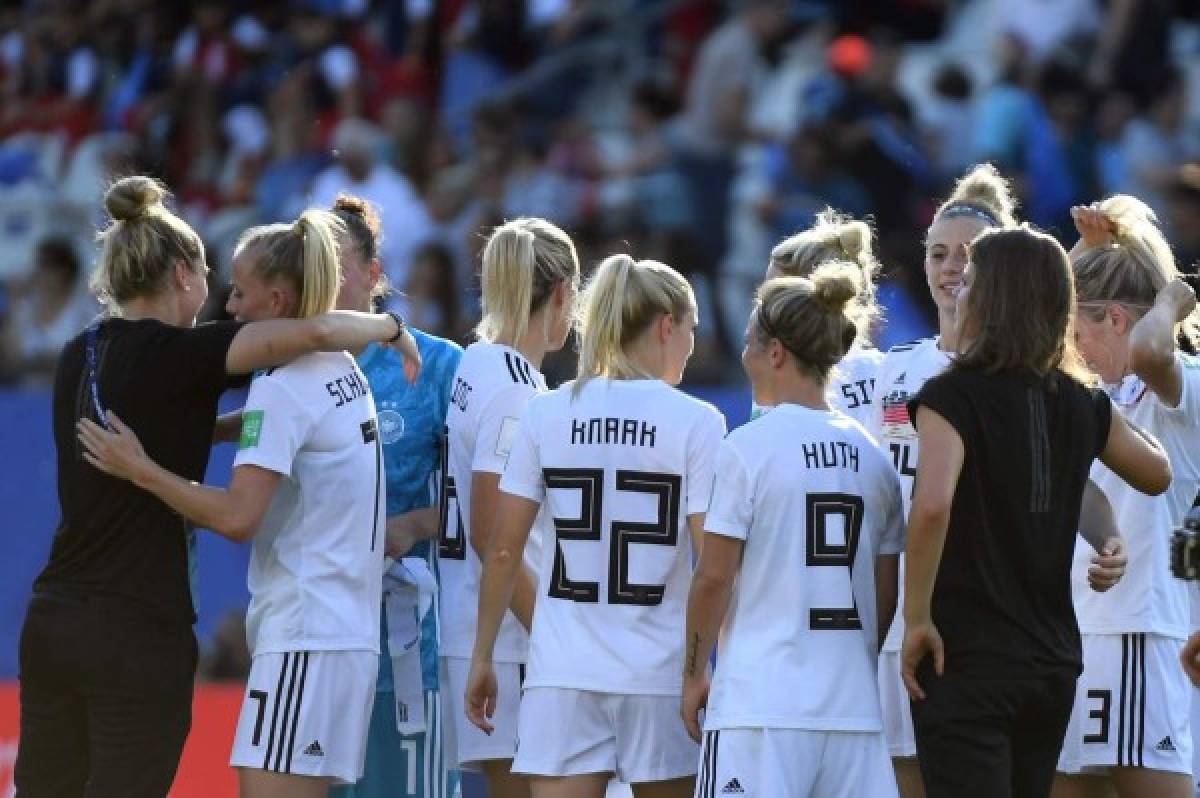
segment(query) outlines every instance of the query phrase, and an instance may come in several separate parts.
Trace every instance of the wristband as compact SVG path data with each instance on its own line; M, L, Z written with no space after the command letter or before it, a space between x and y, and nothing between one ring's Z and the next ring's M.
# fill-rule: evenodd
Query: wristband
M393 319L397 326L397 331L394 336L387 340L390 343L397 341L401 338L405 331L407 326L406 323L399 313L389 310L384 312Z

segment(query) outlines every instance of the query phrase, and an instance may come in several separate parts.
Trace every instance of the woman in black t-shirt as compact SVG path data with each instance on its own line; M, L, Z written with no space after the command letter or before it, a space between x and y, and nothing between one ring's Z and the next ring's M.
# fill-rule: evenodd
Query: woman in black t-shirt
M929 381L910 406L922 448L908 526L903 675L911 697L919 760L928 796L1043 796L1049 793L1081 666L1080 640L1071 597L1070 573L1082 498L1091 465L1096 456L1138 490L1162 493L1171 479L1164 451L1113 413L1107 396L1087 386L1070 334L1075 303L1072 274L1065 250L1049 236L1020 228L984 232L973 244L958 301L959 355L947 372Z
M110 409L137 430L145 450L164 466L195 481L204 479L219 397L235 377L315 351L357 350L372 341L393 340L405 357L420 362L415 343L391 315L337 312L310 319L194 325L207 294L204 251L197 233L164 206L165 188L151 178L129 177L115 183L104 200L113 222L100 236L103 245L93 284L114 311L66 345L56 369L53 406L61 516L47 565L36 580L20 642L21 726L14 781L20 794L65 796L112 795L163 798L171 786L188 730L196 656L189 574L192 533L185 521L156 498L125 481L109 477L84 461L74 426L83 417L103 423Z

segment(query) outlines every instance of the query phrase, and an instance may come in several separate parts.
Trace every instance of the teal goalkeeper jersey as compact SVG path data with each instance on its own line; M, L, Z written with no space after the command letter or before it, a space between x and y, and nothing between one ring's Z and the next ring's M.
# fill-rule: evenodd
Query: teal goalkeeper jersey
M401 355L393 350L373 343L357 357L359 366L366 376L374 397L384 455L386 482L386 513L388 517L435 505L437 501L436 474L440 466L440 452L452 380L463 351L457 344L410 328L417 342L423 363L417 382L410 386L405 379ZM437 689L436 607L424 619L421 636L423 682L426 689ZM377 690L394 689L386 633L382 637L382 657ZM406 556L424 558L436 575L434 541L421 541Z

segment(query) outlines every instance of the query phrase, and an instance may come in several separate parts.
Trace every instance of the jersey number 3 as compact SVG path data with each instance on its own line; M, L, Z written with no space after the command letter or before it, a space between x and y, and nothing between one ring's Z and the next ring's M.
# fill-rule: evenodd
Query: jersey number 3
M808 567L823 566L846 568L849 576L852 572L863 520L864 502L860 496L841 493L809 493L806 499L806 563ZM810 608L810 630L855 630L863 628L856 605L848 608ZM841 543L829 541L830 520L841 517L845 541Z
M651 523L613 520L611 524L608 569L608 603L653 606L662 603L665 585L631 584L629 580L630 544L676 546L678 538L682 481L680 475L624 470L616 470L616 490L657 496L657 520ZM574 469L546 468L543 475L547 488L580 491L580 514L573 518L554 518L556 536L555 555L548 593L551 597L586 603L599 602L599 586L598 582L574 581L567 577L562 541L602 541L602 515L605 477L603 469Z

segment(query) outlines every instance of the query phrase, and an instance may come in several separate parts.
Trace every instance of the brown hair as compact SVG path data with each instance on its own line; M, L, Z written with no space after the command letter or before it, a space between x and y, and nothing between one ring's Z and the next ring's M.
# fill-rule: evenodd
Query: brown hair
M972 279L964 315L976 326L973 339L954 361L953 367L977 369L989 373L1011 370L1028 370L1042 377L1058 369L1084 383L1090 378L1074 346L1073 325L1075 290L1068 254L1053 237L1023 225L1012 229L995 228L982 232L970 246Z
M92 290L115 312L118 305L138 297L154 295L163 289L175 262L182 261L191 269L203 268L205 264L204 248L198 235L189 225L165 207L164 202L169 195L164 185L153 177L131 176L116 181L107 191L103 202L113 221L97 236L102 248L91 280Z
M265 281L282 280L291 286L297 297L296 318L310 318L334 309L340 285L341 275L338 257L338 235L346 231L343 223L331 212L312 209L303 212L293 224L273 224L251 228L240 236L235 249L235 258L247 253L254 256L254 272Z
M841 213L831 208L827 208L817 215L814 226L779 242L770 252L771 266L782 275L804 277L811 275L820 265L829 261L850 262L861 270L861 292L853 308L861 344L867 345L871 325L883 315L876 298L875 283L881 268L872 248L872 230L866 222Z
M832 369L843 358L859 335L852 305L861 290L862 273L855 263L833 260L821 266L809 277L779 277L767 281L758 288L756 295L755 319L760 342L776 339L791 353L799 370L822 383L826 382Z
M351 240L362 258L368 264L379 259L383 235L381 219L373 204L363 198L339 192L330 211L344 224L347 237ZM391 289L387 276L382 272L371 293L373 299L388 295Z

